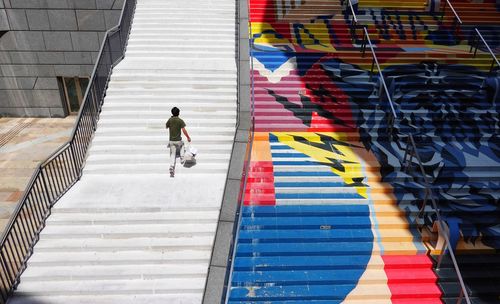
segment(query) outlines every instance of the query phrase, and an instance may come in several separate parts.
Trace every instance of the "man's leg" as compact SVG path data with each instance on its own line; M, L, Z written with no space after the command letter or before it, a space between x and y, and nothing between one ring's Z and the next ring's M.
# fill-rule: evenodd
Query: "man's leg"
M173 177L175 170L176 157L177 147L173 142L171 142L169 143L170 149L170 175Z

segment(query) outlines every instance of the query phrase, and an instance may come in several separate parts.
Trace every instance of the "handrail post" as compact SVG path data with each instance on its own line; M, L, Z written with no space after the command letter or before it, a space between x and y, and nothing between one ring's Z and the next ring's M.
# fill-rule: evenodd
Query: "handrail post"
M460 293L458 298L457 300L457 304L461 304L464 296L464 292L463 289L460 289Z
M492 58L492 64L491 64L489 73L491 74L493 71L493 70L495 63L500 67L500 63L491 49L489 45L484 38L478 29L479 28L475 28L475 34L477 37L477 42L476 49L474 55L474 57L476 53L479 46L479 43L482 41L484 45L490 54Z
M371 71L370 78L370 82L374 73L373 69L374 71L375 59L374 57L372 60Z

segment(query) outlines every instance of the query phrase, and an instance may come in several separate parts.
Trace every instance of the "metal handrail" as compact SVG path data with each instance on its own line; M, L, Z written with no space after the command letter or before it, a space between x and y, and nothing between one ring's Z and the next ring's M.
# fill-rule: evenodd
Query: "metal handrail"
M353 5L351 0L347 0L347 2L350 8L351 12L353 16L353 20L356 25L358 21L357 22L357 17L355 12L354 11Z
M455 18L459 25L462 25L463 23L461 19L451 3L450 2L449 0L446 0L445 4L447 4L449 6L453 13L455 17ZM443 18L442 16L443 19L446 11L446 5L444 5L442 14Z
M427 192L431 193L430 198L431 203L436 216L439 227L439 232L445 240L444 244L439 256L437 266L436 264L436 269L439 269L445 252L447 251L450 255L454 267L461 287L461 293L457 303L461 303L462 299L461 297L465 297L466 303L471 304L471 302L462 276L454 253L453 248L451 248L450 243L449 237L447 232L448 230L444 223L444 221L441 216L440 212L432 191ZM415 141L412 134L410 132L407 136L409 137L407 144L410 144L415 156L417 163L422 175L424 181L424 185L426 189L431 189L430 183L428 179L424 168L423 163L417 149ZM425 201L422 207L422 212L425 208ZM446 250L444 250L446 246Z
M350 23L350 32L352 40L355 41L356 37L355 37L358 21L357 16L354 10L351 0L347 0L347 2L344 1L346 0L341 0L341 6L344 6L344 4L346 4L348 5L351 11L352 17L352 19ZM348 8L346 7L345 6L345 11L347 12ZM347 13L346 13L346 17L347 17Z
M373 73L374 65L376 65L379 76L379 81L381 82L383 90L384 90L390 105L391 111L394 119L398 119L393 102L388 89L381 69L372 43L368 33L368 31L366 27L363 28L364 34L364 40L362 46L362 56L364 57L365 56L366 46L367 42L370 47L372 54L373 59L372 60L371 72L370 77L374 74ZM381 92L379 92L379 95L381 95Z
M461 303L463 297L465 297L467 304L471 304L462 276L452 249L450 246L449 238L445 231L447 231L444 223L442 219L436 202L431 191L430 184L428 180L419 154L414 140L412 134L408 133L409 134L400 134L404 136L408 136L413 153L417 159L424 181L424 186L426 190L426 197L429 196L437 216L437 221L440 228L439 232L443 237L445 241L444 245L447 247L453 262L454 267L461 286L461 293L458 299L458 303ZM394 124L399 123L400 119L395 111L395 107L385 81L384 76L379 64L376 53L370 38L366 27L364 27L365 38L361 50L364 57L366 49L366 44L368 44L372 53L373 58L370 77L373 73L374 65L376 65L379 76L379 80L381 84L381 90L384 90L391 109L392 118L389 122L390 133L392 136L392 132ZM437 267L439 269L444 254L444 250L441 250ZM405 163L406 159L406 155L412 153L405 153L402 163ZM421 210L424 210L426 204L424 200L424 204ZM407 143L407 150L409 145Z
M490 67L490 74L493 70L493 68L495 64L495 62L498 67L500 67L500 63L493 51L491 49L489 45L484 38L480 32L478 28L475 28L475 33L472 40L471 45L469 52L470 53L474 47L475 44L474 58L476 56L479 45L480 39L486 47L492 58L492 63Z
M27 186L0 239L0 304L5 304L15 288L19 283L22 272L26 269L26 265L52 207L81 177L87 151L95 131L112 68L124 57L126 47L137 0L125 0L123 4L118 25L107 31L103 40L95 66L73 129L69 140L38 165Z

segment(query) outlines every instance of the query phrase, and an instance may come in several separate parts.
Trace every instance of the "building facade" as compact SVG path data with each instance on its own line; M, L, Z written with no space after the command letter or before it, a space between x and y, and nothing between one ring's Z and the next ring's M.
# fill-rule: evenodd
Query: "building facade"
M61 117L77 112L93 69L106 30L113 27L118 23L124 0L0 0L0 116Z

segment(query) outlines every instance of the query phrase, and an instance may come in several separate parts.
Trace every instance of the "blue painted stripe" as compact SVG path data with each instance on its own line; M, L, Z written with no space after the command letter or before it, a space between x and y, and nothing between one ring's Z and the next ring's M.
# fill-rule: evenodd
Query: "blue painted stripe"
M354 199L365 198L357 193L276 193L275 195L276 199Z
M300 241L307 243L320 241L337 241L341 242L343 241L358 240L362 242L369 240L373 240L373 234L370 228L344 229L333 226L328 229L309 229L296 229L292 230L288 229L280 230L277 229L273 230L241 230L238 238L241 242L245 242L255 240L262 242L278 240L281 242L288 242L295 240L304 239Z
M284 165L289 166L289 165L300 166L309 166L326 165L324 164L319 162L313 161L273 161L273 165L276 166Z
M279 172L274 172L274 176L339 176L330 171L315 172L301 171L281 171Z
M294 149L286 145L271 145L271 150L294 150Z
M357 255L321 256L313 256L305 258L301 256L261 257L236 257L234 264L234 269L237 271L253 270L257 271L268 270L309 270L346 269L366 269L366 261L371 257L371 252L367 255Z
M280 142L277 136L271 133L269 135L269 142L272 143L278 143Z
M300 153L272 153L272 157L281 158L310 158L310 156Z
M270 283L283 286L298 285L305 285L350 284L356 284L363 271L362 269L349 270L345 269L340 269L336 270L322 270L282 271L268 271L264 272L260 271L237 271L233 273L233 286L245 286L246 282L251 282L252 286L265 286Z
M316 286L312 285L300 286L266 286L254 289L252 291L247 287L236 287L231 289L230 298L234 301L248 300L253 301L296 300L343 300L348 293L355 287L355 284L344 284L346 285L326 286Z
M322 256L329 255L333 256L340 255L368 255L372 252L373 244L371 240L367 242L346 242L324 243L274 243L252 244L239 243L237 246L237 256L240 257L245 256L252 257L269 256L301 256L305 257L310 256Z
M345 187L346 185L345 183L339 182L274 182L275 188L300 187L301 188L314 187Z
M313 246L318 244L316 243L328 243L323 246L329 246L333 244L330 242L369 242L373 241L373 235L371 228L359 229L338 229L334 228L329 230L321 230L318 226L317 229L299 230L285 229L287 230L240 230L238 242L241 244L251 243L258 240L258 244L271 243L269 247L262 248L265 250L274 250L285 247L285 245L302 246L306 243ZM352 243L352 248L357 247L356 244ZM259 248L255 247L255 251L259 252ZM313 248L305 248L304 249L310 250ZM301 243L299 244L288 244L290 243Z
M262 230L267 229L318 229L322 226L328 225L337 228L371 228L372 224L369 218L365 216L313 216L311 217L242 217L240 227L247 230L251 229L255 230L260 229Z
M340 304L344 301L342 300L291 300L279 301L273 300L272 304ZM252 299L248 299L244 301L231 301L231 300L227 303L232 304L257 304L259 303L251 300ZM266 304L264 303L260 302L263 304Z
M294 205L290 206L278 205L276 206L243 206L242 211L242 217L279 217L296 216L300 217L317 216L370 216L370 211L368 205Z
M279 301L273 300L272 304L340 304L344 301L342 300L291 300ZM248 299L244 301L229 301L228 304L267 304L264 302L265 303L260 302L256 302L250 299Z

